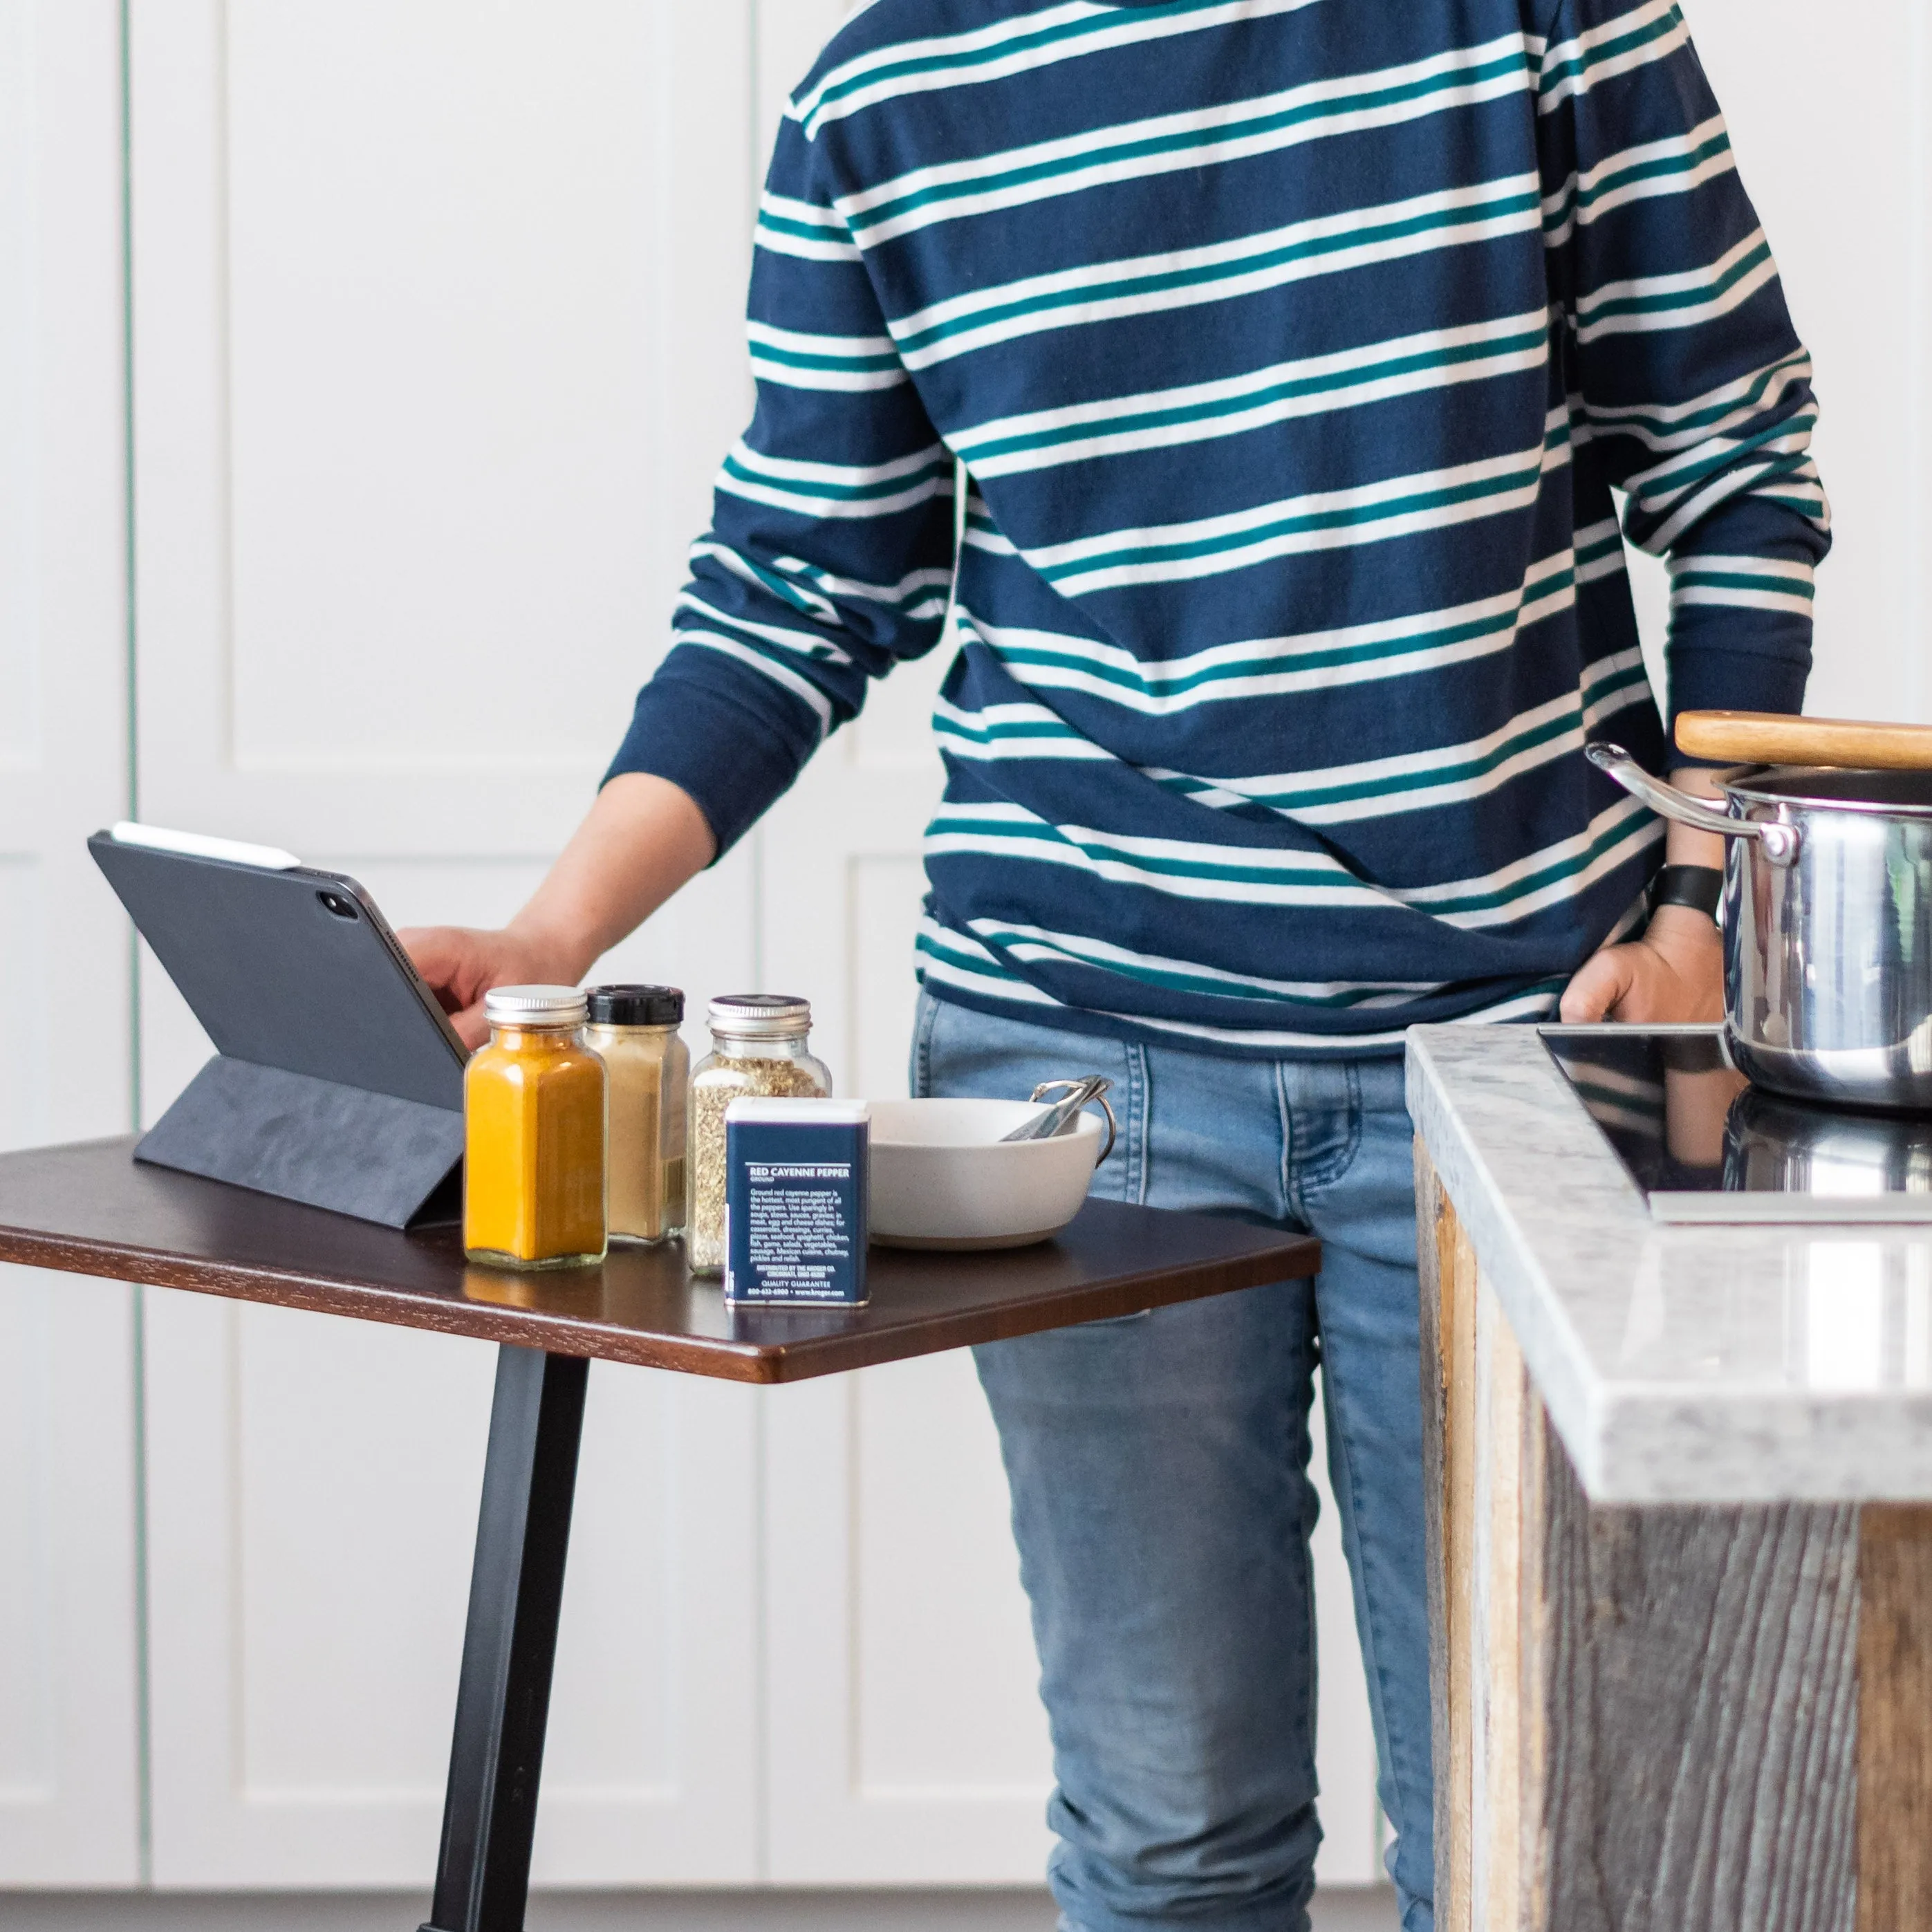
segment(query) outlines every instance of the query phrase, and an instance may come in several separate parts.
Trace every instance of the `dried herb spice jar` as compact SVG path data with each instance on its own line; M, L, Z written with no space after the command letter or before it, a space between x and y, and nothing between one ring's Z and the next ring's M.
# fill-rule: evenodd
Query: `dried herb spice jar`
M586 1041L605 1063L608 1094L607 1172L608 1230L611 1240L657 1244L682 1228L686 1209L686 1113L690 1058L678 1031L686 1010L684 994L676 988L612 984L590 989Z
M713 1049L692 1070L688 1128L688 1195L686 1232L687 1258L692 1274L722 1276L726 1262L727 1142L725 1114L732 1100L746 1097L828 1098L833 1086L829 1070L808 1051L812 1011L807 1000L786 995L744 994L720 997L710 1001L707 1016Z
M605 1069L584 1039L586 997L574 988L537 986L496 988L484 996L490 1039L469 1061L465 1076L466 1149L464 1240L467 1256L490 1265L518 1269L550 1268L596 1262L605 1253Z

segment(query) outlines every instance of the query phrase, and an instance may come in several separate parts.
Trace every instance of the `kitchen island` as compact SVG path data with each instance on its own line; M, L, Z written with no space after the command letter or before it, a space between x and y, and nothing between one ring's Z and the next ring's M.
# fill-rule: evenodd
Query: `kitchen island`
M1932 1924L1932 1224L1663 1226L1534 1029L1444 1027L1411 1035L1408 1096L1418 1135L1436 1732L1438 1924L1444 1932L1886 1932Z

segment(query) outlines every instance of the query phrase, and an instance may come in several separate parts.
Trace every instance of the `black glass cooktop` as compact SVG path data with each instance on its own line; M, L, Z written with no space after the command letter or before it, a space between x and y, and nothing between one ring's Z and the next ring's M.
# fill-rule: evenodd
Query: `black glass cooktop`
M1720 1029L1616 1027L1543 1028L1546 1048L1660 1221L1932 1222L1932 1120L1803 1105L1751 1087L1724 1057Z

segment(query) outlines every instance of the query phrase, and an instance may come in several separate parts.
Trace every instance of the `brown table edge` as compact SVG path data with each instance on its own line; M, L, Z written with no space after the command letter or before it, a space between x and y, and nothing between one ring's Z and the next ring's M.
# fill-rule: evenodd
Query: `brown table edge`
M1187 1283L1186 1293L1162 1292L1156 1305L1174 1305L1318 1272L1321 1244L1311 1235L1286 1235L1279 1246L1196 1263L1184 1270L1157 1270L1113 1282L1102 1295L1078 1288L1003 1311L989 1335L981 1318L964 1312L923 1326L916 1348L903 1347L904 1329L790 1337L778 1343L716 1340L686 1342L476 1302L450 1303L331 1276L307 1275L216 1261L188 1261L151 1250L18 1228L0 1228L0 1262L354 1318L752 1384L776 1385L947 1351L976 1341L1012 1340L1080 1321L1101 1320L1137 1312L1150 1304L1141 1298L1141 1286L1150 1275ZM250 1292L262 1282L273 1282L274 1294Z
M1151 1306L1174 1306L1286 1280L1306 1278L1319 1272L1321 1246L1312 1236L1290 1236L1279 1247L1192 1264L1184 1270L1159 1270L1114 1281L1103 1293L1077 1288L998 1311L992 1334L983 1332L985 1318L964 1312L921 1326L919 1346L910 1350L891 1346L903 1330L886 1328L854 1336L799 1338L763 1352L776 1358L776 1373L758 1379L782 1383L944 1352L974 1342L1012 1340L1052 1329L1137 1313ZM1141 1288L1150 1274L1188 1284L1185 1293L1164 1292L1150 1304ZM836 1352L842 1359L820 1364L809 1360L814 1354ZM1077 1322L1066 1318L1078 1310Z

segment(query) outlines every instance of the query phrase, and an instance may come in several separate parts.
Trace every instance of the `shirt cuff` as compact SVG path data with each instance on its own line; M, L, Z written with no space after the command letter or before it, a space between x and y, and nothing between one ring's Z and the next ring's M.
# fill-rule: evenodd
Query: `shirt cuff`
M1667 653L1672 739L1677 716L1685 711L1726 710L1794 716L1802 711L1811 662L1814 557L1798 544L1782 543L1749 551L1680 553L1671 559L1672 592L1671 634ZM1690 765L1711 762L1685 758Z
M802 764L766 719L705 685L661 673L639 692L631 725L602 782L630 772L650 773L679 785L697 804L716 840L718 859L730 849L795 781Z

